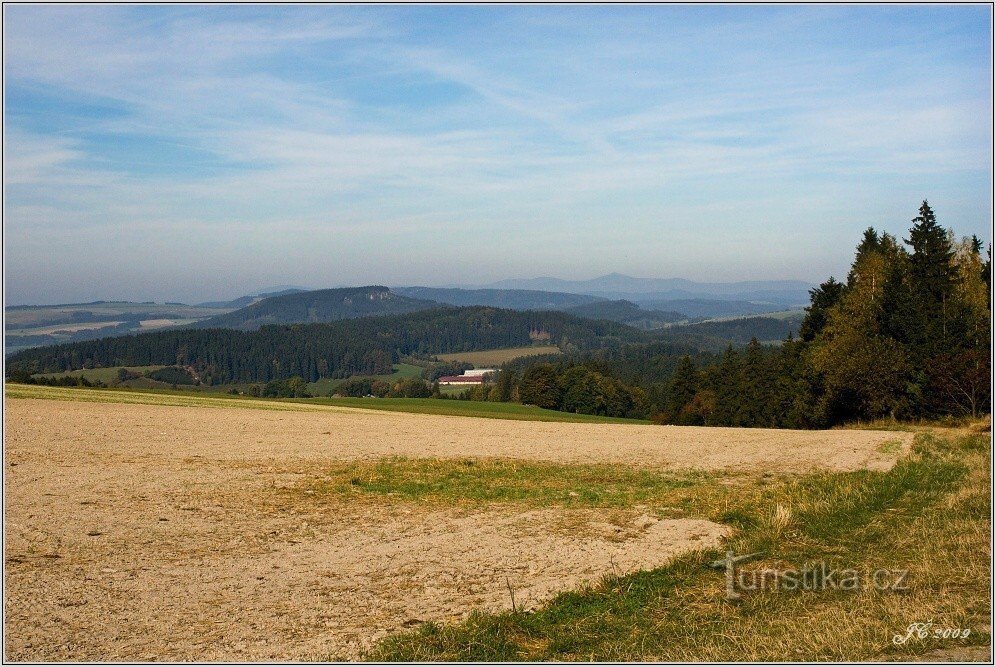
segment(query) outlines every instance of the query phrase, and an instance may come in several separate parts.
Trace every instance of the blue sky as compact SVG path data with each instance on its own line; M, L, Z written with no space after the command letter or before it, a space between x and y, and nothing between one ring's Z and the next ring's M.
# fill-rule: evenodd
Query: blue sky
M510 277L587 278L610 272L711 281L794 278L815 281L845 272L861 231L869 225L902 235L923 197L930 200L941 222L960 234L991 238L992 90L989 6L505 6L287 6L8 6L4 6L6 302L43 303L105 298L198 300L236 296L271 284L336 285L484 283Z

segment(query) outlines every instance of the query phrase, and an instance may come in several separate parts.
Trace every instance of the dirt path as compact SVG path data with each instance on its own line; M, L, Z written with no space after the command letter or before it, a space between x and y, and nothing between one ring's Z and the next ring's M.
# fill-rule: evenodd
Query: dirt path
M457 619L474 608L501 609L510 607L506 576L519 604L528 605L611 572L654 567L685 550L716 545L726 529L704 520L656 521L639 509L611 511L515 508L441 509L385 500L309 502L304 494L287 494L280 488L306 482L328 461L395 454L411 456L513 456L539 460L623 462L667 466L738 467L792 470L823 462L835 467L892 464L877 448L891 434L855 432L800 433L518 422L387 413L303 412L87 403L9 399L5 417L6 658L12 660L280 660L351 658L383 634L425 621Z

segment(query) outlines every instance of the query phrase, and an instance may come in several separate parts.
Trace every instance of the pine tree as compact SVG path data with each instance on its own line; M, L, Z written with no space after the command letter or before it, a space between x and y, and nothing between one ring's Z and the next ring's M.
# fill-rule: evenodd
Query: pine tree
M905 241L912 249L910 264L911 287L918 304L920 334L918 342L919 359L926 358L936 351L945 349L948 330L948 309L955 283L956 275L952 260L954 254L951 240L947 231L937 223L935 215L926 199L921 206L909 236Z
M680 420L682 409L692 400L699 388L699 374L694 363L689 355L684 355L679 363L669 383L667 405L667 414L671 423L676 423Z

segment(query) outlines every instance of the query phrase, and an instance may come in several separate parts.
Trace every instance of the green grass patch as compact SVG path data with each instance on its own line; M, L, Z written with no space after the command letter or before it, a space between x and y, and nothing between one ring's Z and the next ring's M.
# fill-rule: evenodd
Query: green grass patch
M552 422L588 423L650 424L648 420L641 420L569 413L543 409L538 407L513 403L503 403L423 398L342 398L288 399L297 402L306 402L310 404L362 408L379 410L425 414Z
M334 393L339 386L351 379L362 379L381 380L389 382L406 378L416 378L421 377L422 367L405 363L393 364L394 373L388 374L365 376L355 376L351 378L334 379L324 378L308 384L308 393L314 396L327 396Z
M90 382L99 381L108 384L118 381L118 373L121 368L144 375L146 372L158 370L165 367L154 365L152 366L139 366L113 367L86 369L56 373L49 373L37 374L33 377L43 377L56 378L71 377L75 378L82 377Z
M102 389L69 387L51 387L5 383L5 393L8 398L37 398L57 400L205 407L240 407L260 409L312 411L338 407L372 409L397 412L551 422L648 424L644 421L567 413L516 404L433 399L352 398L278 399L226 394L192 388L187 390L131 388Z
M889 454L901 452L902 446L902 441L897 439L890 439L892 440L887 440L881 443L877 448L879 452Z
M878 591L867 585L862 591L820 590L767 590L745 593L740 600L726 600L724 573L706 566L722 555L718 550L688 554L659 569L604 579L599 585L559 595L534 613L479 613L453 624L431 624L384 639L364 657L378 661L858 661L912 658L932 649L990 645L991 458L988 435L953 434L946 438L920 433L911 452L888 472L823 473L801 477L763 478L731 485L706 482L683 488L660 488L661 500L682 505L690 516L701 515L731 523L740 528L727 545L736 554L763 552L758 561L743 565L743 569L802 567L820 562L869 574L880 568L909 570L906 591ZM933 622L935 628L970 628L968 639L916 639L897 647L891 640L913 622ZM446 489L464 489L464 481L445 481L453 471L442 467L435 479ZM380 486L400 474L396 471L375 478ZM545 472L519 472L544 481ZM565 468L564 478L576 474L574 468Z
M409 501L428 501L446 504L512 502L540 505L629 508L637 504L654 503L659 506L681 503L694 486L698 493L705 493L701 487L719 485L714 475L695 471L669 472L652 469L612 465L564 465L516 461L505 459L424 459L388 458L379 460L342 463L329 469L324 480L311 488L317 499L326 496L386 496Z

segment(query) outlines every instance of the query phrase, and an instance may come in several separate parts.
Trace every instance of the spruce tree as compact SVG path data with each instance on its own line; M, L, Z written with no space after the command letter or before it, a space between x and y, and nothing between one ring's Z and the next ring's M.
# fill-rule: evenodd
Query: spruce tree
M671 379L668 392L667 411L669 419L672 423L677 423L680 419L682 409L692 400L699 388L699 374L694 363L689 355L685 355L681 359Z
M952 244L947 231L937 223L935 215L925 199L910 231L909 239L903 239L912 249L910 260L910 270L911 286L918 305L920 331L919 344L920 358L925 358L935 351L945 349L947 334L948 307L954 288L956 273L952 262L953 252Z

